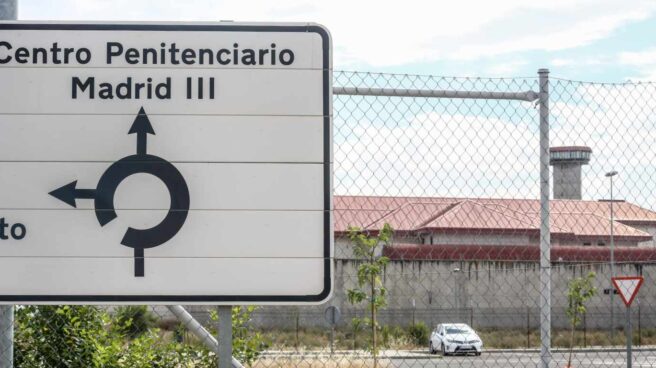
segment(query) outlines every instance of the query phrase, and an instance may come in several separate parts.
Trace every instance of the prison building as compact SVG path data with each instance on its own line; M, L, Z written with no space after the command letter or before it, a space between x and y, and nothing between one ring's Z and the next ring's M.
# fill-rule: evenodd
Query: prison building
M335 258L349 258L351 251L347 235L350 226L374 232L388 222L395 230L394 244L384 250L392 258L413 259L478 259L528 261L539 261L540 227L540 201L535 199L411 197L335 196ZM614 215L611 222L611 201L582 200L582 167L590 162L592 149L586 146L560 146L550 148L550 164L553 168L553 198L550 202L550 226L553 261L608 261L610 257L611 229L613 241L619 256L632 260L644 259L652 252L643 248L656 246L654 239L656 232L656 212L622 201L613 200Z

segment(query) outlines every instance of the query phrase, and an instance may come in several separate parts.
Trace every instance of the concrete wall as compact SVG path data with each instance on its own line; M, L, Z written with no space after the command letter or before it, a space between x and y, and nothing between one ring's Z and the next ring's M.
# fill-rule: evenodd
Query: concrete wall
M379 312L383 324L406 326L414 321L422 321L432 326L438 323L458 321L472 323L478 327L526 328L527 326L536 327L539 322L539 268L536 262L448 261L391 261L385 270L383 280L389 296L387 308ZM327 304L307 307L262 307L254 316L255 326L294 328L297 324L301 327L316 327L325 326L323 314L327 305L338 305L343 313L342 326L350 323L351 318L364 316L364 305L354 306L347 302L346 290L357 287L357 269L361 262L353 259L351 246L346 239L337 238L335 242L335 283L333 298ZM568 325L565 309L567 305L567 284L571 279L594 271L597 275L597 287L601 294L590 301L586 323L588 328L605 328L609 325L610 296L602 294L603 289L610 287L610 267L606 264L573 265L556 263L552 269L552 320L555 328L562 328ZM656 264L621 264L616 267L617 275L630 275L643 274L646 280L637 302L641 306L634 308L635 319L639 311L642 328L656 328ZM624 307L619 297L614 297L618 325L624 322ZM192 307L195 315L203 320L207 319L206 307ZM403 241L420 243L420 238ZM480 237L480 242L485 243L486 237ZM478 244L476 239L470 239L472 244Z
M463 234L432 234L424 237L424 244L441 244L464 245L497 245L501 246L506 245L525 245L530 244L531 238L527 234L507 235L502 235L492 234L494 235L474 234L469 235Z
M473 324L476 328L490 327L517 328L535 327L539 322L538 307L539 295L539 268L537 263L512 262L392 261L386 268L383 279L389 295L387 308L380 312L380 319L382 324L406 326L414 321L422 321L431 326L444 322L460 321ZM365 316L364 305L356 306L349 304L346 298L346 290L357 286L357 268L360 263L356 260L337 260L335 266L336 273L334 298L325 305L306 307L264 307L255 314L255 324L264 327L277 327L294 328L297 322L302 327L316 327L325 326L323 312L327 305L338 305L343 313L342 326L348 324L353 316ZM606 328L609 323L609 295L603 295L602 290L610 286L609 265L577 265L555 264L552 270L552 319L554 328L565 328L568 324L564 309L567 305L567 284L571 279L594 271L597 275L596 286L601 292L589 302L589 311L586 321L587 328ZM633 275L642 273L646 280L634 310L634 318L637 319L639 304L642 328L656 328L656 265L625 264L616 266L617 275ZM616 296L614 300L618 326L623 324L625 310L620 298Z

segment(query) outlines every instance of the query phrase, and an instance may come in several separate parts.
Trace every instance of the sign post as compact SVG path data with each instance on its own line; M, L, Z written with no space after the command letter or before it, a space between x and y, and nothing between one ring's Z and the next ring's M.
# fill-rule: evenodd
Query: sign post
M612 283L622 299L626 307L626 328L627 360L627 368L632 368L632 333L631 312L630 307L644 281L643 277L639 276L625 276L621 277L612 277Z
M218 360L218 368L228 368L232 367L232 307L223 305L224 306L218 306Z

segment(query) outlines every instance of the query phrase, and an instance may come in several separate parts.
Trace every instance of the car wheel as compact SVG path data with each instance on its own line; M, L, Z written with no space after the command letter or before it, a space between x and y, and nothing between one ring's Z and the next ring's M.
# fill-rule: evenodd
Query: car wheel
M442 342L441 346L441 350L442 356L446 356L448 355L445 348L444 344Z
M431 354L431 355L436 353L435 349L434 349L432 341L429 344L429 354Z
M475 355L477 356L481 356L482 352L476 352Z

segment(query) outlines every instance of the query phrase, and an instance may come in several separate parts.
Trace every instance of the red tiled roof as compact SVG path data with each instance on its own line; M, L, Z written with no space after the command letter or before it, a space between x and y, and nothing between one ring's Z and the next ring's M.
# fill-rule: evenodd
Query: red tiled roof
M539 218L540 204L538 200L526 199L415 197L341 196L334 197L335 220L335 232L345 232L349 225L371 230L379 229L385 221L393 226L395 230L409 232L421 230L439 231L451 230L500 231L535 232L539 231ZM610 236L609 220L610 214L610 204L606 202L575 200L551 200L550 205L551 211L550 222L552 233L573 237ZM630 226L632 224L644 223L656 225L656 213L627 202L613 202L615 219L614 226L615 235L619 238L630 238L635 241L646 241L652 239L649 234Z
M525 216L516 216L516 214L510 211L504 211L486 206L480 203L468 199L451 206L449 210L438 216L429 222L420 226L423 229L432 230L448 228L449 229L478 229L511 230L532 230L536 228L529 217Z
M378 210L354 209L341 208L339 209L335 208L334 213L334 227L336 232L346 232L349 227L367 228L369 224L370 224L381 218L392 211L388 210L384 210L376 211Z
M575 236L587 236L610 235L610 230L609 219L597 215L592 213L552 213L550 216L550 222L552 227L558 229L572 229ZM642 241L647 241L651 239L651 235L635 228L628 226L614 220L614 235L618 237L639 237L646 238Z
M606 218L610 218L610 203L601 201L571 200L564 200L550 200L550 208L552 213L592 213ZM651 211L628 202L613 202L614 218L620 221L652 221L656 222L656 212ZM479 201L483 203L496 204L502 205L512 210L523 212L530 212L539 213L540 209L540 205L539 200L525 199L480 199Z
M422 222L430 221L436 217L440 217L442 214L451 212L453 207L457 203L434 203L410 202L403 205L397 209L389 212L380 218L366 226L366 228L375 229L380 229L386 223L393 224L400 229L416 230Z
M425 197L396 197L374 196L334 196L335 209L380 210L391 211L409 202L422 203L434 203L449 204L469 200L488 205L499 205L513 211L522 212L539 212L540 208L539 200L535 199L478 198ZM598 201L574 200L550 200L551 212L559 212L594 213L605 217L609 216L610 202ZM628 202L614 202L614 215L618 220L637 221L643 220L656 222L656 212L645 209Z

